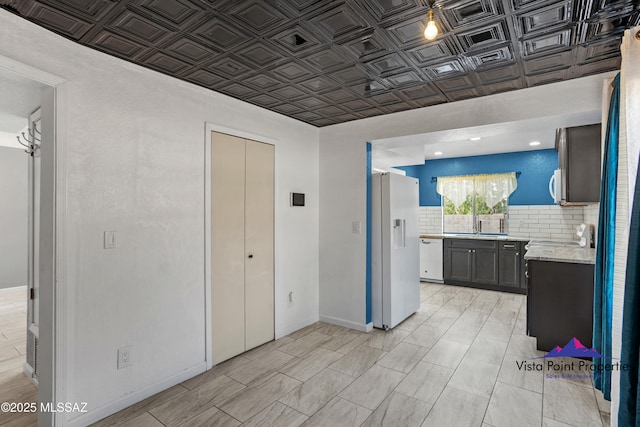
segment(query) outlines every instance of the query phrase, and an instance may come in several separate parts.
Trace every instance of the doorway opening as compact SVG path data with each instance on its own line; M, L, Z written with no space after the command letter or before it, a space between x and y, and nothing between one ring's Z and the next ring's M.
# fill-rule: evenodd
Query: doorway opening
M42 81L44 73L34 78L30 75L37 70L0 56L0 160L0 233L3 237L0 247L0 398L4 402L26 404L54 401L54 350L55 192L55 87ZM18 412L3 411L0 415L0 426L6 423L30 425L44 422L50 424L55 414L22 411Z

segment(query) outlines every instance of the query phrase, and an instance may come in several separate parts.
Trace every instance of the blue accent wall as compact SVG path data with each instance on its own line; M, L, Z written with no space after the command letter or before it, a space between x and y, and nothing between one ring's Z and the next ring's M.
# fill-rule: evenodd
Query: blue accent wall
M441 206L441 197L436 191L436 183L431 181L431 177L510 172L523 172L518 178L518 186L509 199L509 205L550 205L554 204L548 190L548 183L554 171L558 166L558 156L556 151L551 149L478 156L442 159L425 161L423 165L396 167L406 171L406 175L420 179L420 206Z
M366 324L372 323L372 240L372 205L372 190L371 186L372 164L372 145L368 141L366 144L366 160L367 164L366 169L367 184L366 187L366 228Z

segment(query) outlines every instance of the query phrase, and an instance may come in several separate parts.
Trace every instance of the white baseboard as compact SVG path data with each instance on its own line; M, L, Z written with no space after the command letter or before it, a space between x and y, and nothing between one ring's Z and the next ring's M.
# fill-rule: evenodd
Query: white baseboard
M204 362L170 377L155 383L149 386L122 397L68 421L64 424L71 427L86 426L96 422L149 397L206 371L206 363Z
M364 324L350 321L343 319L330 316L320 315L320 321L328 323L334 324L348 328L364 332L370 332L373 328L373 323Z
M311 317L292 325L288 325L281 327L277 328L275 335L275 339L279 339L296 331L319 321L319 317Z

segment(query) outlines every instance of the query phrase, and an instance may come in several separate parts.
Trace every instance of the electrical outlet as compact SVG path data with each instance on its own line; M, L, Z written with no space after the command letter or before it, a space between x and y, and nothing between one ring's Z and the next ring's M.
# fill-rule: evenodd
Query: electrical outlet
M132 365L131 356L131 348L132 347L129 346L118 349L118 358L117 367L118 369L122 369L124 368Z

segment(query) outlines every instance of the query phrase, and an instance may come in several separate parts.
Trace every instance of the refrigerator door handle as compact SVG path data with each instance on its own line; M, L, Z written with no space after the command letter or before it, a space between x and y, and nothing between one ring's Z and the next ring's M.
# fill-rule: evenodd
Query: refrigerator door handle
M406 220L403 219L402 222L402 247L406 247Z

